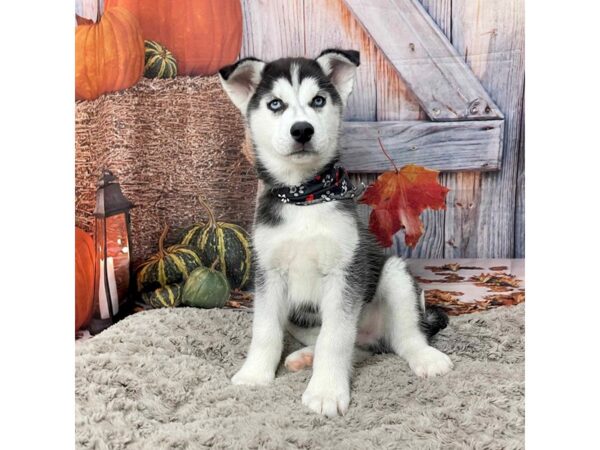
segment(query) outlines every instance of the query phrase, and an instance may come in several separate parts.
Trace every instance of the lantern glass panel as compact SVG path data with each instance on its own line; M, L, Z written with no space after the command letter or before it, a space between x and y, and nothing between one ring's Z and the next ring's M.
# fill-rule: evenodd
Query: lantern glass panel
M124 304L127 298L130 279L130 260L127 217L125 213L121 213L104 218L97 217L95 221L95 242L97 254L96 262L95 299L95 317L106 319L118 313L119 306ZM110 298L110 307L108 300Z

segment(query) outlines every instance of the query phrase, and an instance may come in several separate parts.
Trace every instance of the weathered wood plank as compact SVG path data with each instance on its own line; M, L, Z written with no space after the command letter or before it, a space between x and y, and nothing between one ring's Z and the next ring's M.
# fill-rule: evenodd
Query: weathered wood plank
M424 225L424 234L413 249L405 245L403 232L397 233L394 237L394 245L396 253L406 258L443 258L445 246L445 210L427 210L422 213L421 218ZM430 15L447 37L451 34L447 31L451 28L451 0L423 0L423 5ZM445 181L446 177L454 175L447 173L440 173L439 178L441 184L445 185ZM426 116L424 112L421 112L421 116L417 119L424 119ZM401 104L406 102L406 96L399 100ZM387 117L379 120L394 120L394 117ZM408 117L398 117L399 121L409 119ZM401 109L406 112L406 107ZM379 94L378 100L382 98Z
M512 257L514 253L515 213L516 188L524 79L524 45L523 0L508 0L500 3L489 0L474 1L468 0L452 0L452 42L501 109L505 116L505 129L502 160L502 171L482 174L473 173L448 176L447 185L453 194L454 205L449 204L446 216L446 246L445 257ZM472 208L465 208L472 203Z
M499 150L502 140L503 120L489 121L447 122L412 121L388 122L345 122L341 136L342 162L350 172L380 172L392 169L390 163L379 147L378 138L380 138L387 152L398 166L412 163L443 171L476 170L494 170L499 168Z
M242 44L241 57L247 57L252 56L267 61L279 58L283 56L305 56L304 39L304 0L242 0L244 34Z
M427 13L417 0L344 0L354 14L372 37L380 50L385 54L418 99L420 104L432 120L463 120L501 118L502 114L477 79Z
M344 116L346 120L376 120L377 93L376 88L377 66L376 68L377 51L371 39L341 0L312 0L305 2L304 14L305 22L305 48L307 57L315 57L327 48L354 49L360 51L361 64L357 74L353 92L349 99Z

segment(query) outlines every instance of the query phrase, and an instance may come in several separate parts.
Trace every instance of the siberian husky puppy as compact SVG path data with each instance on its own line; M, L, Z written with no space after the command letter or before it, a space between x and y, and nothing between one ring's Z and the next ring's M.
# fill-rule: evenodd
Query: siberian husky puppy
M258 198L253 232L256 278L252 339L246 361L231 380L236 385L264 385L273 381L282 352L284 331L288 331L306 347L287 356L285 364L290 371L312 366L312 376L302 397L302 403L315 412L331 417L346 414L350 399L350 381L353 357L371 352L391 351L404 358L417 376L428 377L447 373L454 366L447 355L429 345L428 339L447 325L447 316L439 310L425 307L423 294L410 274L404 261L396 256L386 257L374 238L358 219L355 199L356 189L339 163L339 139L344 108L352 90L359 59L358 51L330 49L322 52L316 59L286 58L266 63L255 58L246 58L220 70L221 85L245 117L255 154L255 167L264 187Z

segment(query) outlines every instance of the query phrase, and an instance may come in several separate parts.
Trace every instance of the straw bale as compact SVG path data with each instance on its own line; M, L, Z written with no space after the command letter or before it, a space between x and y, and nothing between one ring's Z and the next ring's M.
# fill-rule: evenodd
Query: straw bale
M217 76L207 77L179 77L168 80L143 80L130 89L104 95L93 101L84 101L76 103L76 224L85 230L92 231L96 183L103 168L109 168L117 177L124 193L136 206L132 211L132 258L135 266L157 249L157 241L165 222L175 231L207 218L196 198L201 194L213 208L218 219L239 224L249 230L252 221L257 184L254 171L242 152L244 129L242 117L223 92ZM172 232L169 240L173 240L176 232Z

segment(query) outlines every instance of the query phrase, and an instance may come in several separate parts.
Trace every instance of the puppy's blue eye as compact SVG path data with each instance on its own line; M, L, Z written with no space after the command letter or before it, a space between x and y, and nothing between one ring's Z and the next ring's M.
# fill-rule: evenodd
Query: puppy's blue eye
M311 106L319 108L324 106L326 102L326 99L322 96L318 95L314 97L311 102Z
M281 110L283 107L283 102L279 99L274 99L267 103L267 106L270 110L275 112Z

